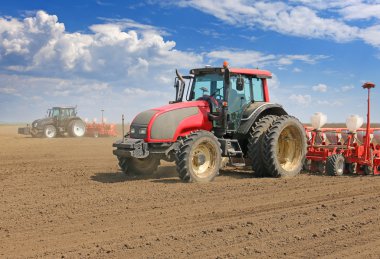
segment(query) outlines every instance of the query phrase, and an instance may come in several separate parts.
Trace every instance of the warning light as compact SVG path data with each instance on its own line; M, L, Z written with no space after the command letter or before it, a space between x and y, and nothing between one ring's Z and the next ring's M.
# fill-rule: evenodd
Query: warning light
M227 63L229 62L225 61L223 63L223 67L226 68L227 68L229 64Z

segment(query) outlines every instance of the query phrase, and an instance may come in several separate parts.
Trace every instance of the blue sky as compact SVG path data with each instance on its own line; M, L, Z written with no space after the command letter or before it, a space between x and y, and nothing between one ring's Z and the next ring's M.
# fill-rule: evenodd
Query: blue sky
M77 105L82 118L100 118L100 110L104 109L108 121L118 121L123 112L129 121L140 111L165 104L174 97L173 80L176 67L184 74L191 68L207 65L219 66L227 59L232 67L262 68L272 71L274 75L270 83L270 93L273 101L284 105L289 112L307 123L314 112L326 113L330 122L343 122L351 114L366 115L366 93L360 86L366 81L372 81L380 85L380 0L336 0L242 1L234 0L120 1L101 0L95 1L6 1L0 8L0 122L27 122L44 115L47 108L56 105ZM380 88L373 90L373 122L380 122Z

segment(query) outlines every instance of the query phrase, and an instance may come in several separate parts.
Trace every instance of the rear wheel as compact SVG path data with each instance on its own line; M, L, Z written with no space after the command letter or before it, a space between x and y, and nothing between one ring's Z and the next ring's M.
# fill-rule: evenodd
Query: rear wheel
M340 154L335 154L333 155L332 155L327 158L326 167L326 171L328 175L335 176L339 176L343 175L344 171L345 162L345 158Z
M266 170L272 177L291 177L299 174L302 168L305 159L306 151L306 134L303 125L294 117L286 115L278 118L265 134L263 150L263 159Z
M69 124L69 128L68 128L70 136L75 137L80 137L84 136L85 132L86 132L86 128L85 124L82 120L78 120L78 119L76 120L72 120Z
M57 128L56 130L55 126L51 125L46 125L44 128L44 132L43 132L45 137L48 138L52 138L56 137L57 133Z
M176 156L176 166L180 179L186 182L210 182L218 175L221 163L221 151L220 144L217 139L212 133L205 131L198 131L193 133L192 133L184 139Z
M274 115L268 115L259 120L252 129L250 134L248 148L248 156L251 160L252 168L256 177L261 177L269 175L264 165L263 156L262 151L263 153L263 141L266 131L271 127L274 122L278 117Z
M119 162L119 166L124 173L134 173L142 175L149 175L154 173L157 169L160 163L160 159L158 157L151 155L147 156L149 157L143 158L124 158L118 157Z

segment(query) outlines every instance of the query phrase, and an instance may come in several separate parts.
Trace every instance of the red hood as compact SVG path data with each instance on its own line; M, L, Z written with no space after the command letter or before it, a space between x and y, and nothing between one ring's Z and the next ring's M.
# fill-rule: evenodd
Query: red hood
M169 111L183 108L194 107L208 107L208 105L207 101L201 100L199 101L195 101L183 102L171 104L151 109L153 110L162 111Z

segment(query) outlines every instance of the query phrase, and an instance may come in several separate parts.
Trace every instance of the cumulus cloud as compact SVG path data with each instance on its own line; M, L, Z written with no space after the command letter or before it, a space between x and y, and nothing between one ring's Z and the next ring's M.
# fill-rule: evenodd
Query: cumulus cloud
M89 117L101 107L115 115L110 117L112 121L121 113L132 115L142 110L167 103L174 95L172 86L175 68L187 69L208 64L221 64L222 60L228 59L233 66L262 67L270 65L281 67L290 65L297 62L312 64L327 57L319 55L303 55L269 54L251 50L222 50L199 53L177 50L175 41L164 39L165 30L149 25L141 24L129 19L112 20L102 18L103 23L90 26L88 32L67 32L64 23L60 22L57 16L38 10L32 16L22 19L0 16L0 109L5 110L12 106L20 119L27 117L37 117L36 108L44 110L52 105L77 105ZM278 81L274 75L272 88L278 88Z
M289 98L290 100L295 102L300 105L305 106L311 105L310 104L312 100L312 97L309 95L295 94L291 94Z
M347 1L340 0L332 1L316 0L318 1L304 0L293 0L288 3L280 1L255 1L233 0L225 0L219 1L217 5L211 0L197 1L199 0L184 0L175 2L178 6L195 8L203 12L210 14L227 23L238 26L245 26L278 32L282 34L308 38L329 39L339 42L346 42L360 39L367 43L380 48L380 42L369 37L371 33L379 34L380 29L377 25L378 21L373 26L365 27L353 26L346 22L347 21L358 19L367 19L371 18L380 19L380 3L376 1L349 0ZM330 12L326 13L327 8Z
M58 16L50 15L43 11L38 11L34 17L28 17L21 21L14 19L0 18L0 64L7 64L9 70L28 71L42 75L71 76L80 74L81 77L86 76L90 78L95 78L111 80L124 74L139 72L143 74L159 69L172 67L179 64L183 67L189 67L203 63L200 55L189 52L183 52L175 49L175 42L167 41L150 26L139 25L130 21L126 21L115 23L98 24L90 27L91 33L66 33L64 24L58 22ZM123 31L127 28L133 27L137 30Z
M326 92L328 87L326 86L328 85L322 84L318 84L312 87L313 91L320 92Z

